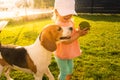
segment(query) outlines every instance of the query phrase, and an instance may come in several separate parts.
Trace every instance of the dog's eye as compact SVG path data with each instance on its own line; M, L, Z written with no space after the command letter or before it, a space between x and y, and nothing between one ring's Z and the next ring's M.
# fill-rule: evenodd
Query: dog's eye
M59 26L58 31L61 31L63 29L60 27Z

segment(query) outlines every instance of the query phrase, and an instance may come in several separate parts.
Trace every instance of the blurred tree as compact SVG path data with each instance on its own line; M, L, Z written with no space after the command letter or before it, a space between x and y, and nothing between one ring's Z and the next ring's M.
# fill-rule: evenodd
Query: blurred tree
M56 0L34 0L35 4L35 8L53 8L54 4L54 1Z
M19 8L21 7L25 7L34 8L34 0L16 0L15 2L15 6Z

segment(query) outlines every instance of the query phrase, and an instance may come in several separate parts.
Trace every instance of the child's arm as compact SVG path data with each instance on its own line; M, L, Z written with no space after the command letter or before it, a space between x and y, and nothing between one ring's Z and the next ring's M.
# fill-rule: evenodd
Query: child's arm
M82 30L80 30L80 29L75 32L73 36L71 36L71 38L65 41L62 41L62 43L67 44L69 44L76 40L81 36L83 36L87 34L88 32L87 28L86 28Z

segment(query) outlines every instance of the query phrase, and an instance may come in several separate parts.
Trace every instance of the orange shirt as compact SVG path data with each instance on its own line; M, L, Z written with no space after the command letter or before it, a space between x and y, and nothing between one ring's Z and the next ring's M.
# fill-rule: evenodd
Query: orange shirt
M57 44L57 48L55 52L55 56L59 57L57 58L66 59L72 59L79 56L81 53L80 47L78 41L77 40L73 41L73 42L69 44L59 43ZM66 24L66 23L57 22L56 24L62 26L63 27L72 26L74 28L74 26L73 22L71 20L71 22ZM75 31L75 28L72 33L72 36L74 36L74 34L76 30Z

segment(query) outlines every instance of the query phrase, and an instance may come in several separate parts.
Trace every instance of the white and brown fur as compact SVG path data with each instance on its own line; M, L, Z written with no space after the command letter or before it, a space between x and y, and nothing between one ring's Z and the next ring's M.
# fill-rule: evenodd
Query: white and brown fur
M67 31L59 26L57 25L46 25L48 26L44 28L39 36L34 43L34 44L27 46L8 46L0 45L0 73L5 72L5 76L7 77L7 80L12 80L12 79L9 75L10 70L13 69L17 68L23 71L32 73L34 76L35 80L42 80L43 75L46 74L48 76L49 80L54 80L54 78L50 71L48 67L50 63L51 59L52 52L56 50L56 42L62 40L60 39L65 39L65 36L67 39L72 30L70 26L70 28L67 28ZM5 67L7 67L6 71L3 71L4 66ZM65 30L65 32L63 31Z

